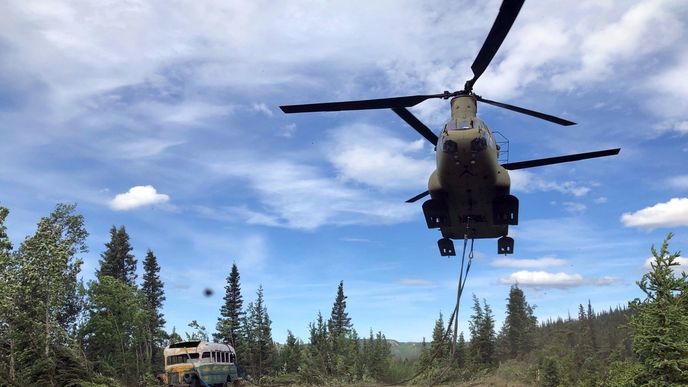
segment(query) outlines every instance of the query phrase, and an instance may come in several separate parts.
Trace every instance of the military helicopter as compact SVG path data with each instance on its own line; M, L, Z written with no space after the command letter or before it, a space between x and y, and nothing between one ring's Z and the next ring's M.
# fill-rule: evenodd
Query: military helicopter
M428 190L409 199L406 203L414 203L430 194L431 198L423 203L422 207L428 229L439 228L443 238L437 241L441 256L456 256L453 239L465 239L498 238L498 254L512 254L514 250L514 239L508 236L508 225L518 225L519 202L517 198L510 194L510 179L508 171L614 155L619 154L620 148L501 164L499 160L500 149L493 133L483 120L477 117L477 102L489 104L568 127L576 123L555 116L484 98L473 92L473 86L491 62L512 26L525 0L504 0L495 21L484 43L472 65L473 78L466 81L463 90L452 92L446 91L440 94L416 95L388 98L279 106L284 113L292 113L384 109L390 109L436 147L436 169L429 177ZM439 137L407 109L431 98L450 99L451 117L442 128Z

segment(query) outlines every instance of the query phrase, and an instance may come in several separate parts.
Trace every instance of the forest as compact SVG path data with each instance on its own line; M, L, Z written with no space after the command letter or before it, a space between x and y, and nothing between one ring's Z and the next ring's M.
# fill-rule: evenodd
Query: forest
M637 283L644 297L628 300L628 304L604 311L594 311L589 300L580 300L578 315L538 322L534 308L517 285L512 285L506 296L506 311L502 328L497 328L491 306L475 294L463 303L472 307L467 338L460 331L453 345L455 333L440 312L429 341L409 346L388 340L383 332L357 332L347 311L343 281L333 285L334 301L329 317L317 312L308 326L308 338L304 342L289 331L285 343L275 343L262 285L249 303L244 305L239 268L234 264L226 278L225 291L214 334L194 320L190 321L184 338L173 328L167 333L162 307L166 297L158 260L153 250L148 250L142 262L144 275L138 280L136 273L138 263L124 226L110 228L110 241L105 244L94 280L84 283L81 277L82 255L87 252L85 222L74 204L58 204L50 214L40 219L35 232L15 247L9 238L5 222L11 211L0 205L0 386L139 386L158 385L155 375L164 370L162 351L168 344L196 338L232 344L238 353L238 362L246 374L246 383L266 386L307 385L462 385L585 386L659 386L688 385L688 275L677 270L680 253L669 251L670 233L659 247L650 249L656 261Z

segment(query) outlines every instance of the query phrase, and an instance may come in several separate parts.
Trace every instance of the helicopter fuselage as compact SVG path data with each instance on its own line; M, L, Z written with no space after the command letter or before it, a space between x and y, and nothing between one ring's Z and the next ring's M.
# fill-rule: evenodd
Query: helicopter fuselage
M432 202L439 208L446 210L445 218L438 224L444 238L463 239L466 235L470 238L493 238L507 235L509 225L501 221L495 222L495 204L502 198L509 196L510 180L508 172L499 163L499 149L492 133L488 126L476 116L476 101L471 95L455 97L452 101L452 117L443 127L439 136L436 148L437 168L429 177L428 188Z

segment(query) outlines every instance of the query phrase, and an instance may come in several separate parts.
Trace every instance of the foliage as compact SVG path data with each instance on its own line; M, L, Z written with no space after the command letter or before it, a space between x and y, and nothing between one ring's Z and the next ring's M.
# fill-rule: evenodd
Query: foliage
M87 320L81 332L85 352L94 365L95 370L107 376L119 378L126 384L133 384L150 371L149 366L151 362L150 354L145 352L146 343L150 340L149 322L145 298L135 287L115 278L105 275L101 275L99 280L89 282Z
M123 225L118 229L113 225L110 230L111 240L105 244L106 250L101 254L100 267L96 273L97 277L108 276L119 280L131 286L135 285L136 273L136 266L137 262L135 258L131 253L132 249L129 242L129 237Z
M216 328L217 333L213 334L214 340L230 344L239 352L245 352L246 347L241 334L242 330L241 324L244 313L242 309L243 305L243 299L241 294L240 279L240 275L236 264L233 263L230 273L226 279L227 283L225 286L225 294L223 298L224 302L220 310L220 316L217 323Z
M533 312L533 308L527 303L523 291L516 285L512 285L509 292L508 302L506 308L506 314L503 326L501 332L502 349L504 354L507 359L514 359L524 356L532 350L534 343L534 332L537 325L537 320Z
M350 319L346 310L346 297L344 294L343 285L343 281L340 281L337 291L336 299L333 305L330 319L328 321L328 328L332 337L336 338L350 333L352 327Z
M472 337L470 349L472 363L479 368L490 368L494 366L496 361L495 355L496 353L496 337L494 325L494 317L488 304L484 299L482 308L477 297L473 294L473 299L474 303L473 308L474 312L469 323L469 327Z
M163 355L163 350L167 335L163 328L166 321L161 311L163 302L165 301L164 290L164 285L160 278L160 267L157 262L157 258L149 248L143 265L144 269L143 282L141 289L145 299L148 324L148 330L150 333L150 339L146 344L146 349L147 355L151 360L150 368L154 373L163 371L162 365L164 364Z
M637 284L645 295L644 300L636 299L629 303L631 309L634 313L629 323L633 331L633 349L642 365L641 371L636 378L636 383L651 385L688 384L688 275L684 272L678 275L674 272L680 252L670 253L667 246L673 234L668 234L658 252L653 245L651 250L654 258L651 268Z
M302 361L302 348L303 344L293 334L289 329L285 345L280 352L280 363L281 371L285 373L297 373Z
M205 326L201 325L194 318L188 325L192 330L191 334L186 333L186 341L201 340L205 341L209 341L209 336L207 330Z
M259 381L262 376L270 374L274 370L276 362L276 356L275 345L272 339L271 328L271 321L264 300L263 288L261 284L257 291L255 302L250 303L246 315L247 329L248 333L247 338L247 344L250 355L250 361L247 365L250 374Z

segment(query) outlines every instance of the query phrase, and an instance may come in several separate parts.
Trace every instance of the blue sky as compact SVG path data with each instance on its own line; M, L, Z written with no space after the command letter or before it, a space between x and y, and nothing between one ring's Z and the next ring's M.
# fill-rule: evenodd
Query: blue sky
M439 311L452 311L459 260L439 257L436 244L439 234L426 228L419 203L410 206L403 201L424 190L435 160L431 146L390 111L377 111L283 115L278 105L431 93L460 89L471 75L470 66L499 9L499 1L352 1L348 2L130 1L98 3L77 1L11 1L0 4L0 201L9 208L8 231L17 245L58 202L76 202L91 234L82 276L92 280L111 225L126 225L139 262L150 247L159 259L167 300L163 310L169 326L183 331L193 318L213 331L231 262L238 264L246 304L262 283L276 341L284 341L288 329L307 341L307 326L319 311L328 316L340 279L344 281L349 313L358 331L381 330L390 338L408 341L429 337ZM478 115L510 140L510 162L621 146L620 156L512 172L512 192L520 198L520 224L510 230L516 241L514 256L498 257L495 240L476 241L476 258L465 290L489 301L500 326L510 283L519 282L540 319L568 314L589 299L597 310L620 305L640 295L635 283L647 268L650 247L673 230L672 250L688 250L688 4L682 1L528 1L497 56L474 88L481 96L569 118L579 124L566 128L481 104ZM448 102L434 99L410 109L430 127L437 129L448 116ZM466 302L459 323L466 330L470 302ZM216 290L212 297L203 297L205 287Z

